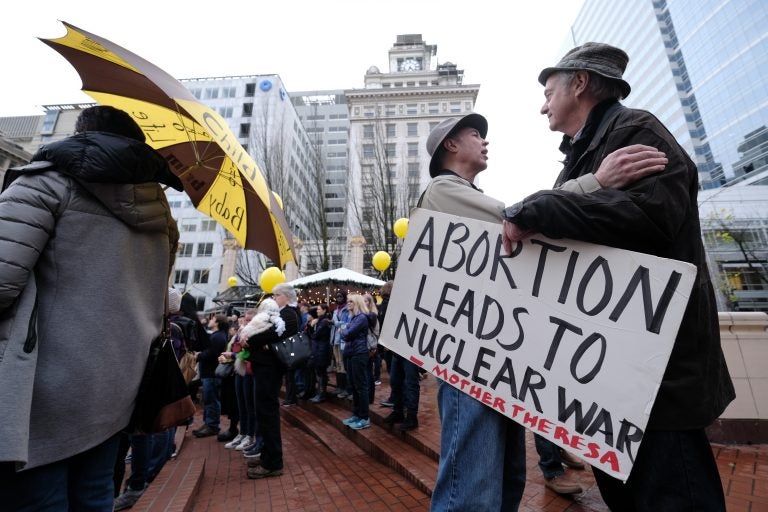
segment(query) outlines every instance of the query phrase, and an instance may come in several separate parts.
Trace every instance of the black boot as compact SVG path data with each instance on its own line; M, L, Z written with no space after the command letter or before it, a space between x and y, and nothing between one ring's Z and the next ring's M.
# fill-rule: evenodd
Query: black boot
M417 418L415 414L408 413L399 428L400 432L404 432L416 429L418 426L418 422Z
M393 411L387 416L382 420L386 424L391 424L400 423L404 421L405 417L402 411Z

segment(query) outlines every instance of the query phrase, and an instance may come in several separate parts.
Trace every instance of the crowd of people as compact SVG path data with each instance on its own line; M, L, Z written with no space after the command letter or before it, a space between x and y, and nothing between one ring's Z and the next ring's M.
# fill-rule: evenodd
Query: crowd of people
M197 438L216 436L224 448L242 452L248 478L256 479L282 475L283 467L279 406L289 407L303 399L319 405L329 398L329 372L337 376L336 396L350 399L352 415L343 423L356 430L370 427L369 406L374 403L375 389L380 382L376 369L381 370L380 346L370 347L370 337L378 338L392 286L391 280L382 289L382 309L378 310L376 301L370 293L338 293L334 307L328 304L310 305L298 302L296 290L286 284L275 285L269 298L264 298L257 307L228 317L221 314L201 319L196 311L181 311L182 294L173 288L169 288L170 322L178 331L178 341L174 337L174 348L179 359L187 350L195 353L198 364L198 376L190 384L190 392L203 409L202 424L191 432ZM115 511L132 507L174 451L175 428L160 434L126 436L116 464L115 489L120 488L124 473L121 467L129 447L131 472L115 502ZM305 332L310 340L312 357L303 366L285 371L271 350L265 350L269 344L289 337L298 332ZM409 423L404 423L401 430L409 430L419 425L415 418L417 406L408 401ZM396 412L402 403L399 389L392 389ZM221 429L222 416L229 416L228 428ZM416 375L415 365L405 360L400 366L412 366ZM285 389L283 402L279 403L280 389ZM393 371L392 363L385 363L388 370Z

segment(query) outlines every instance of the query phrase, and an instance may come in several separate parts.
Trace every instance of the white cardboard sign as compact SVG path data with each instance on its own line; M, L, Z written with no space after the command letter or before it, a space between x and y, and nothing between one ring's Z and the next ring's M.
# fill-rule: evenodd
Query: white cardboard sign
M519 243L512 256L506 256L501 245L501 225L420 209L415 209L409 219L408 234L401 249L394 286L379 342L478 400L606 472L624 481L628 478L682 318L697 270L691 264L624 250L569 240L554 240L535 235Z

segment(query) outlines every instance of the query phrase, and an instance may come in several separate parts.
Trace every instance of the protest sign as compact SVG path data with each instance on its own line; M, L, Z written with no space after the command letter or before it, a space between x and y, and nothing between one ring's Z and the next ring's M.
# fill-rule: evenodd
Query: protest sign
M501 225L419 209L410 215L408 234L399 254L397 274L379 342L490 407L548 439L609 474L625 481L631 471L688 299L697 268L691 264L613 248L569 240L553 240L536 234L518 244L508 257L501 246Z

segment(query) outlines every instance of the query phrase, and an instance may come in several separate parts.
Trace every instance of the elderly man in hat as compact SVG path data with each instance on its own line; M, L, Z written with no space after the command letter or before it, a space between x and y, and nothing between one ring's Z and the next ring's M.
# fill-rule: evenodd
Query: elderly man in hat
M660 121L648 112L625 107L618 102L630 94L631 87L622 77L629 59L623 50L601 43L586 43L568 52L556 66L542 70L538 80L545 87L545 101L540 112L548 118L550 129L565 134L560 148L565 154L564 167L555 184L591 176L612 150L631 144L642 144L663 150L668 160L664 173L652 174L622 187L608 187L594 179L591 191L578 194L564 190L542 191L505 210L504 236L506 249L535 231L550 237L582 240L689 262L697 266L698 274L641 444L626 484L595 469L595 476L606 504L613 510L632 511L682 510L725 511L723 492L715 461L704 429L722 413L735 394L720 345L717 311L702 244L697 206L698 174L695 164Z
M441 423L441 446L438 473L431 500L431 511L488 511L517 510L525 485L525 432L523 427L444 381L439 381L438 404ZM488 128L487 120L479 114L473 113L460 118L450 118L440 123L429 134L426 147L432 157L429 170L432 177L419 202L419 207L499 223L505 204L482 193L473 183L475 177L487 167L488 143L485 139Z

